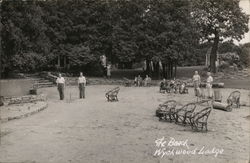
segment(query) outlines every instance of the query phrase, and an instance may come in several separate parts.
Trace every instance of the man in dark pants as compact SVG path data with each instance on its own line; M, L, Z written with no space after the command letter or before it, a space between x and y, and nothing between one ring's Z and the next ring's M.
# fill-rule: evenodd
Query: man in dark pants
M78 83L80 95L80 98L85 98L85 93L86 79L83 75L81 71L80 73L80 77L78 79Z
M60 73L59 72L59 76L56 81L58 90L59 92L60 100L63 100L64 99L64 95L65 81L63 77L62 77Z

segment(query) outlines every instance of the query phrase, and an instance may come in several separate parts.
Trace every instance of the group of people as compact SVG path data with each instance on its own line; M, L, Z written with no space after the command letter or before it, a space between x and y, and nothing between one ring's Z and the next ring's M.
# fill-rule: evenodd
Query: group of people
M176 82L175 79L170 81L166 81L166 79L163 79L160 84L160 91L170 92L172 90L171 89L175 91L173 92L177 92L179 88L180 93L183 92L185 93L186 84L185 82L179 83ZM194 74L192 79L194 87L195 96L201 96L201 88L200 90L201 82L201 78L198 72L199 71L195 71L195 74ZM86 79L82 72L80 72L80 75L78 79L79 97L80 98L85 98L85 91L86 83ZM65 80L62 76L60 73L56 81L58 90L59 92L60 100L63 100L64 98ZM151 79L147 74L144 80L143 79L140 75L139 75L135 77L134 84L136 86L147 86L151 83ZM210 72L207 73L206 86L208 97L208 98L212 98L213 96L212 84L213 82L213 77L212 77Z
M80 72L80 75L78 79L79 96L80 99L85 98L85 93L86 79L82 72ZM64 98L65 81L65 80L59 72L59 75L56 81L57 85L58 93L59 91L60 100L63 100Z
M201 84L201 78L198 72L199 71L195 71L195 74L194 74L192 79L193 81L195 96L201 96L201 92L200 88ZM213 82L213 77L212 77L210 72L207 73L206 86L208 98L212 98L213 96L212 84Z
M166 93L164 92L170 93L171 91L171 90L176 93L177 93L179 89L180 94L181 93L185 93L187 83L185 82L176 81L175 79L168 81L165 79L163 79L160 83L160 92ZM201 96L202 93L200 88L201 86L201 78L198 72L199 71L195 71L195 72L192 79L194 88L195 96ZM207 94L208 98L212 98L213 96L212 84L213 82L213 77L212 77L210 72L208 72L207 75L206 84Z
M151 79L147 74L144 80L143 79L140 75L139 75L135 77L134 81L134 85L139 87L142 86L149 86L151 83Z
M171 91L171 90L175 93L177 93L179 90L179 93L186 93L186 83L184 82L176 81L175 79L168 81L164 78L160 83L160 92L167 93L165 92L170 93Z

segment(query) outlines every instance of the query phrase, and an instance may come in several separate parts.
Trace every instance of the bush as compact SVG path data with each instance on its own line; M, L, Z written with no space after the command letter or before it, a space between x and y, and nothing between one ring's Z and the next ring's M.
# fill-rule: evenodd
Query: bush
M240 58L240 65L242 65L242 64L247 67L249 67L250 65L250 43L247 43L243 45L240 45L240 49L238 53L238 54Z
M220 70L228 69L230 65L228 62L223 62L219 67Z

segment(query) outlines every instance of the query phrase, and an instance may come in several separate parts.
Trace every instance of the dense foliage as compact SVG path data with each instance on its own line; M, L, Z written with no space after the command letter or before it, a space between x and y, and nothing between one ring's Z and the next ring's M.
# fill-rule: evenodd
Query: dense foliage
M202 40L207 41L212 41L212 48L210 58L211 71L216 72L215 62L217 58L218 44L219 46L220 41L236 39L234 40L241 40L245 33L249 31L248 26L249 16L242 12L242 10L239 6L239 0L193 0L192 13L191 14L199 28L200 35Z
M198 20L199 16L195 17L193 13L199 13L204 6L197 6L195 12L193 6L198 4L185 0L117 0L47 0L43 1L33 0L25 1L3 0L1 6L1 21L0 25L1 35L1 66L5 72L14 70L25 71L30 71L54 69L57 55L66 56L70 61L71 67L87 70L98 69L99 57L104 54L107 56L109 62L116 63L123 63L140 62L145 60L157 62L161 61L164 67L170 64L173 68L173 63L181 65L189 65L186 63L201 63L201 53L205 52L203 48L199 45L200 38L204 38L212 33L204 33L204 29L199 26L204 22ZM235 29L235 21L229 29L222 29L228 31L222 36L239 38L246 30L243 24L248 22L245 17L240 17L242 21L242 25L245 29ZM231 19L225 15L225 19L231 22ZM219 0L227 2L229 0Z

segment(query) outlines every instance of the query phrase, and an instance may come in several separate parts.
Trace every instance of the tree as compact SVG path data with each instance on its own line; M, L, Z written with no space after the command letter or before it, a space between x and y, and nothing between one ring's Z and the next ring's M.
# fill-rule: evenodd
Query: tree
M36 1L2 1L1 7L2 13L1 11L2 17L1 22L3 25L1 34L2 40L2 49L3 53L2 62L6 73L11 70L30 71L37 70L47 65L48 60L48 56L50 49L50 42L47 38L45 32L47 28L45 23L43 22L42 17L44 16L43 10L36 3Z
M198 38L196 32L195 27L189 14L190 12L190 3L185 0L157 0L153 1L149 1L147 7L143 16L143 25L140 32L137 40L141 58L143 58L148 61L152 60L156 62L161 61L163 65L163 77L172 78L175 76L173 71L173 67L176 67L178 63L177 62L183 59L183 56L191 54L193 49L197 43ZM155 64L157 72L154 72L159 74L159 64Z
M163 77L173 78L173 67L192 57L194 49L198 43L197 31L190 14L190 2L185 0L118 0L108 0L104 1L100 0L59 0L35 1L37 0L25 1L3 0L1 5L2 13L1 12L3 56L2 59L5 67L22 71L47 70L51 68L58 55L64 56L71 60L70 64L80 69L93 66L98 67L99 56L105 54L110 62L115 63L125 63L140 62L147 60L148 66L150 61L154 61L156 67L152 73L155 77L159 76L160 60L163 64Z
M249 67L250 65L250 43L248 43L238 46L240 47L238 53L238 54L240 58L241 63L247 67Z
M241 40L244 34L244 33L248 32L248 24L249 18L246 14L242 12L241 8L239 6L239 1L237 0L193 0L192 3L193 5L191 14L197 25L201 34L201 41L212 41L212 48L210 58L210 64L212 72L216 72L215 62L217 58L217 54L219 42L228 39L232 39Z
M142 15L145 9L143 5L144 5L146 1L140 0L129 1L125 0L120 0L113 4L113 9L111 21L112 23L112 52L117 62L128 63L129 63L142 60L143 59L138 56L138 50L139 52L137 41L138 36L141 28L143 24L142 23Z
M2 37L0 34L0 80L2 77ZM2 33L2 28L3 26L1 22L2 16L0 15L0 33ZM1 14L1 6L0 8L0 12Z

